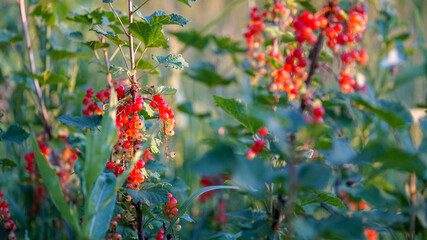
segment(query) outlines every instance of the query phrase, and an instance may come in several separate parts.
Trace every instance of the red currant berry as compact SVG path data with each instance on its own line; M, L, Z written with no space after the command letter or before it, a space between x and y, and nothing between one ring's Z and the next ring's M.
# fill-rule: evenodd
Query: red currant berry
M316 118L320 118L324 116L325 112L324 108L322 107L317 107L313 109L313 114L315 117Z
M258 134L263 137L267 135L268 133L268 129L264 127L263 127L258 130Z
M115 163L114 162L110 162L107 164L107 168L111 170L115 168Z

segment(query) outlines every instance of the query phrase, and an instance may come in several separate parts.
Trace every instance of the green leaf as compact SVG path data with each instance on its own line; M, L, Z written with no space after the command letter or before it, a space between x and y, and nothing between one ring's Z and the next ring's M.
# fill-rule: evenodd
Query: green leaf
M107 43L99 41L90 41L83 43L84 44L91 48L93 50L99 49L102 48L107 48L109 47L109 43Z
M355 157L356 153L349 142L347 140L341 139L336 139L332 144L332 148L331 150L326 152L325 155L328 162L333 165L343 165L349 163Z
M173 13L169 15L171 16L170 21L171 22L175 24L180 24L178 25L183 26L186 25L189 21L190 23L190 21L181 15Z
M136 202L142 201L146 203L165 203L169 201L168 195L168 191L164 188L162 184L157 184L145 183L140 190L132 189L126 189L125 191L130 194L130 195L135 203Z
M0 163L1 169L3 172L8 168L13 168L17 166L17 164L13 161L8 159L2 158L4 159L0 159Z
M89 236L93 239L100 239L104 237L109 228L109 224L113 214L114 207L116 200L115 188L116 178L112 173L105 173L99 176L96 181L89 199L89 208L88 213L85 217L83 225Z
M314 162L314 163L307 164L302 166L299 166L298 171L298 173L299 185L304 188L313 189L322 189L326 187L327 186L332 175L332 169L327 165L323 163L318 162Z
M355 102L374 114L380 119L385 122L388 123L391 127L396 128L404 126L408 126L412 124L412 116L408 110L399 102L394 102L382 99L376 100L372 100L368 99L366 95L360 94L349 94L349 97Z
M61 214L62 218L68 223L71 228L76 233L80 233L80 228L78 220L78 214L77 210L74 205L67 204L64 198L59 178L52 169L43 155L41 154L34 131L32 131L32 143L34 151L36 156L36 160L40 174L42 178L47 191L55 205L58 209Z
M399 72L394 81L391 89L389 90L392 91L398 89L399 87L411 82L415 79L424 75L426 75L427 71L425 64L421 64L423 65L412 66L407 69L404 70Z
M166 38L165 37L162 30L162 24L160 23L151 24L143 22L138 22L134 23L129 24L129 31L137 38L143 43L146 48L157 47L162 47L165 49L169 49Z
M156 56L153 54L152 56L153 60L166 65L164 66L167 68L173 68L178 70L182 70L186 67L189 67L189 65L182 56L181 54L177 54L173 53L166 56Z
M177 37L179 41L183 42L186 46L191 46L199 50L203 50L209 43L213 36L209 35L205 36L193 29L188 31L174 32L170 33Z
M310 0L297 0L304 9L309 11L313 13L316 13L317 11L316 7L314 7L312 3L311 4Z
M392 146L385 146L381 143L371 143L363 149L362 153L355 158L356 162L373 166L373 163L379 163L379 165L374 165L386 169L395 169L401 171L414 172L418 175L422 175L427 168L427 164L422 161L421 157L417 154L406 152L396 147Z
M151 24L160 23L164 25L171 24L176 24L182 26L186 25L190 21L184 17L178 14L173 13L169 15L164 11L163 10L159 10L148 16L143 16L147 23Z
M212 115L208 112L204 113L196 113L194 110L191 102L186 102L179 105L178 105L177 109L180 111L199 118L205 118L210 116Z
M141 60L138 64L137 69L142 70L146 72L147 72L152 69L155 67L149 62L144 60ZM155 69L149 72L149 74L154 75L161 75L160 71L157 70L159 69Z
M113 3L115 1L113 0L102 0L104 4L105 3Z
M180 207L178 212L171 221L171 225L170 226L168 229L172 229L176 222L178 218L182 217L187 210L192 201L202 194L210 191L224 189L228 189L239 190L239 188L234 186L226 186L220 185L218 186L212 186L203 188L198 190L191 195Z
M94 31L98 34L100 34L106 37L111 41L118 46L127 44L127 42L120 39L118 35L117 35L113 32L105 30L103 26L98 24L96 24L92 26L90 30L93 31Z
M215 66L209 63L199 63L196 67L189 69L191 70L185 73L185 74L194 80L202 83L205 84L210 87L213 87L221 85L228 85L237 81L234 77L230 78L225 78L219 74L218 73L215 69Z
M53 85L62 83L68 85L69 83L68 78L65 76L61 74L53 73L48 71L44 71L39 77L36 78L41 79L42 79L42 84L45 85Z
M50 50L49 56L55 61L62 61L67 60L73 58L78 58L87 60L91 59L91 56L89 54L85 53L80 53L72 52L65 50L60 50L56 49L51 51Z
M224 111L237 120L244 126L253 134L257 132L259 128L263 126L263 122L262 121L251 116L249 113L247 106L242 100L238 99L228 99L222 98L218 96L214 96L215 101L217 104L217 106L224 110Z
M313 193L316 197L324 203L344 209L346 208L342 201L335 195L330 193L322 192L313 192Z
M145 169L148 170L152 171L153 172L161 172L165 170L166 169L166 165L162 163L159 161L148 161L146 164Z
M177 0L180 2L185 4L190 7L191 7L190 2L194 2L197 0Z
M89 117L85 115L78 117L67 114L61 116L56 119L60 121L64 124L67 125L71 127L75 126L81 128L92 128L97 127L101 125L102 117L102 115L98 115L90 117Z
M25 131L22 127L19 126L14 124L14 125L9 126L9 127L6 132L0 132L0 139L5 142L8 143L14 142L19 144L20 143L21 143L29 137L29 133Z
M115 126L116 112L117 101L116 92L112 89L110 97L110 105L115 107L111 107L102 118L102 127L100 132L96 130L93 134L86 136L86 145L84 171L84 194L89 197L96 180L102 172L116 142L117 136L117 127ZM85 208L88 208L87 204Z
M0 29L0 43L7 43L12 44L16 42L20 41L24 38L20 35L18 35L5 29Z

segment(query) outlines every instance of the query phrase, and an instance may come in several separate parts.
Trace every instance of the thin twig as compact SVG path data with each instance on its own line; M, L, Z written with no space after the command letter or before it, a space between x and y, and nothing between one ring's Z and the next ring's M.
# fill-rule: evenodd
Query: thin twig
M135 208L137 215L137 219L136 217L137 224L138 240L144 240L146 239L145 232L143 226L142 206L142 201L139 201L139 202L135 204Z
M139 48L142 44L142 43L140 40L136 48L135 49L134 54L136 55L137 52Z
M127 69L131 70L127 61L123 50L121 46L119 44L119 48L124 61L126 65Z
M107 74L107 78L108 84L110 89L113 88L112 80L112 76L110 70L110 62L108 54L108 52L107 48L104 48L103 50L106 66ZM101 36L101 42L105 43L105 36Z
M23 25L24 32L26 43L27 50L29 58L31 74L36 74L36 69L33 51L32 52L31 40L29 35L27 18L25 6L25 0L18 0L19 5L21 14L21 18ZM39 83L37 79L33 77L33 81L35 88L35 89L40 106L41 111L40 114L42 118L42 120L44 124L45 130L50 140L52 137L51 128L49 119L45 103L43 97L41 88Z
M163 64L164 63L160 63L154 67L146 72L143 73L136 81L138 82L140 80L145 76L156 69L157 68Z
M134 71L135 70L139 63L142 58L147 50L147 48L144 48L144 49L137 61L134 67Z
M110 62L114 60L112 59L114 59L116 55L119 51L120 50L118 46L112 55L109 60Z
M145 2L140 5L140 6L133 11L131 11L130 16L132 16L138 11L146 4L151 0L146 0Z
M127 36L128 35L129 37L129 33L124 25L116 11L113 6L111 2L110 1L109 5L115 15L119 21L123 29Z

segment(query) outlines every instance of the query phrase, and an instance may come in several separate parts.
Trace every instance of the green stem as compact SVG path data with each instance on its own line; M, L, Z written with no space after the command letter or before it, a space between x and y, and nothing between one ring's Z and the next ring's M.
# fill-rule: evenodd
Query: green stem
M129 33L124 25L116 11L113 6L111 2L110 1L109 5L115 15L119 21L123 29L127 36L128 35L129 37Z
M144 49L137 61L134 67L134 71L135 70L139 63L142 58L147 50L147 48L144 48Z
M157 68L164 63L160 63L148 71L143 73L137 80L138 82L140 80L145 76Z
M151 0L147 0L143 3L136 9L130 13L130 16L132 16L146 4Z
M124 61L126 65L127 69L131 70L129 67L129 65L126 59L125 55L121 46L120 44L119 47L119 48Z

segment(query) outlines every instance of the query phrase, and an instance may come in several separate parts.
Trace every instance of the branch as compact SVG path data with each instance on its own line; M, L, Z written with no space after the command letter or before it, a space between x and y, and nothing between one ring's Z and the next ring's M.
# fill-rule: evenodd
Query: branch
M104 48L103 51L106 65L107 73L107 78L108 84L110 89L113 88L112 80L112 76L110 70L110 61L109 59L108 52L107 48ZM105 41L105 36L101 36L101 42L104 43Z
M19 5L21 14L21 18L23 25L24 32L26 43L27 50L29 58L30 66L30 70L33 75L36 74L36 68L35 63L34 56L31 45L31 41L28 30L28 24L25 6L25 0L18 0ZM42 91L39 83L37 79L33 77L33 81L35 88L35 89L40 106L41 110L40 114L47 134L49 139L52 139L52 135L51 128L47 111L45 103L42 95Z
M120 23L123 29L127 36L128 35L129 37L129 32L127 30L120 18L113 6L111 2L110 1L109 5L113 12L115 16L116 16Z
M133 11L130 11L130 16L132 16L146 4L151 0L146 0L145 2L141 4L138 8Z
M138 240L144 240L146 239L146 235L143 226L142 209L142 201L139 201L139 202L135 204L137 217L136 216L137 226L137 232Z

